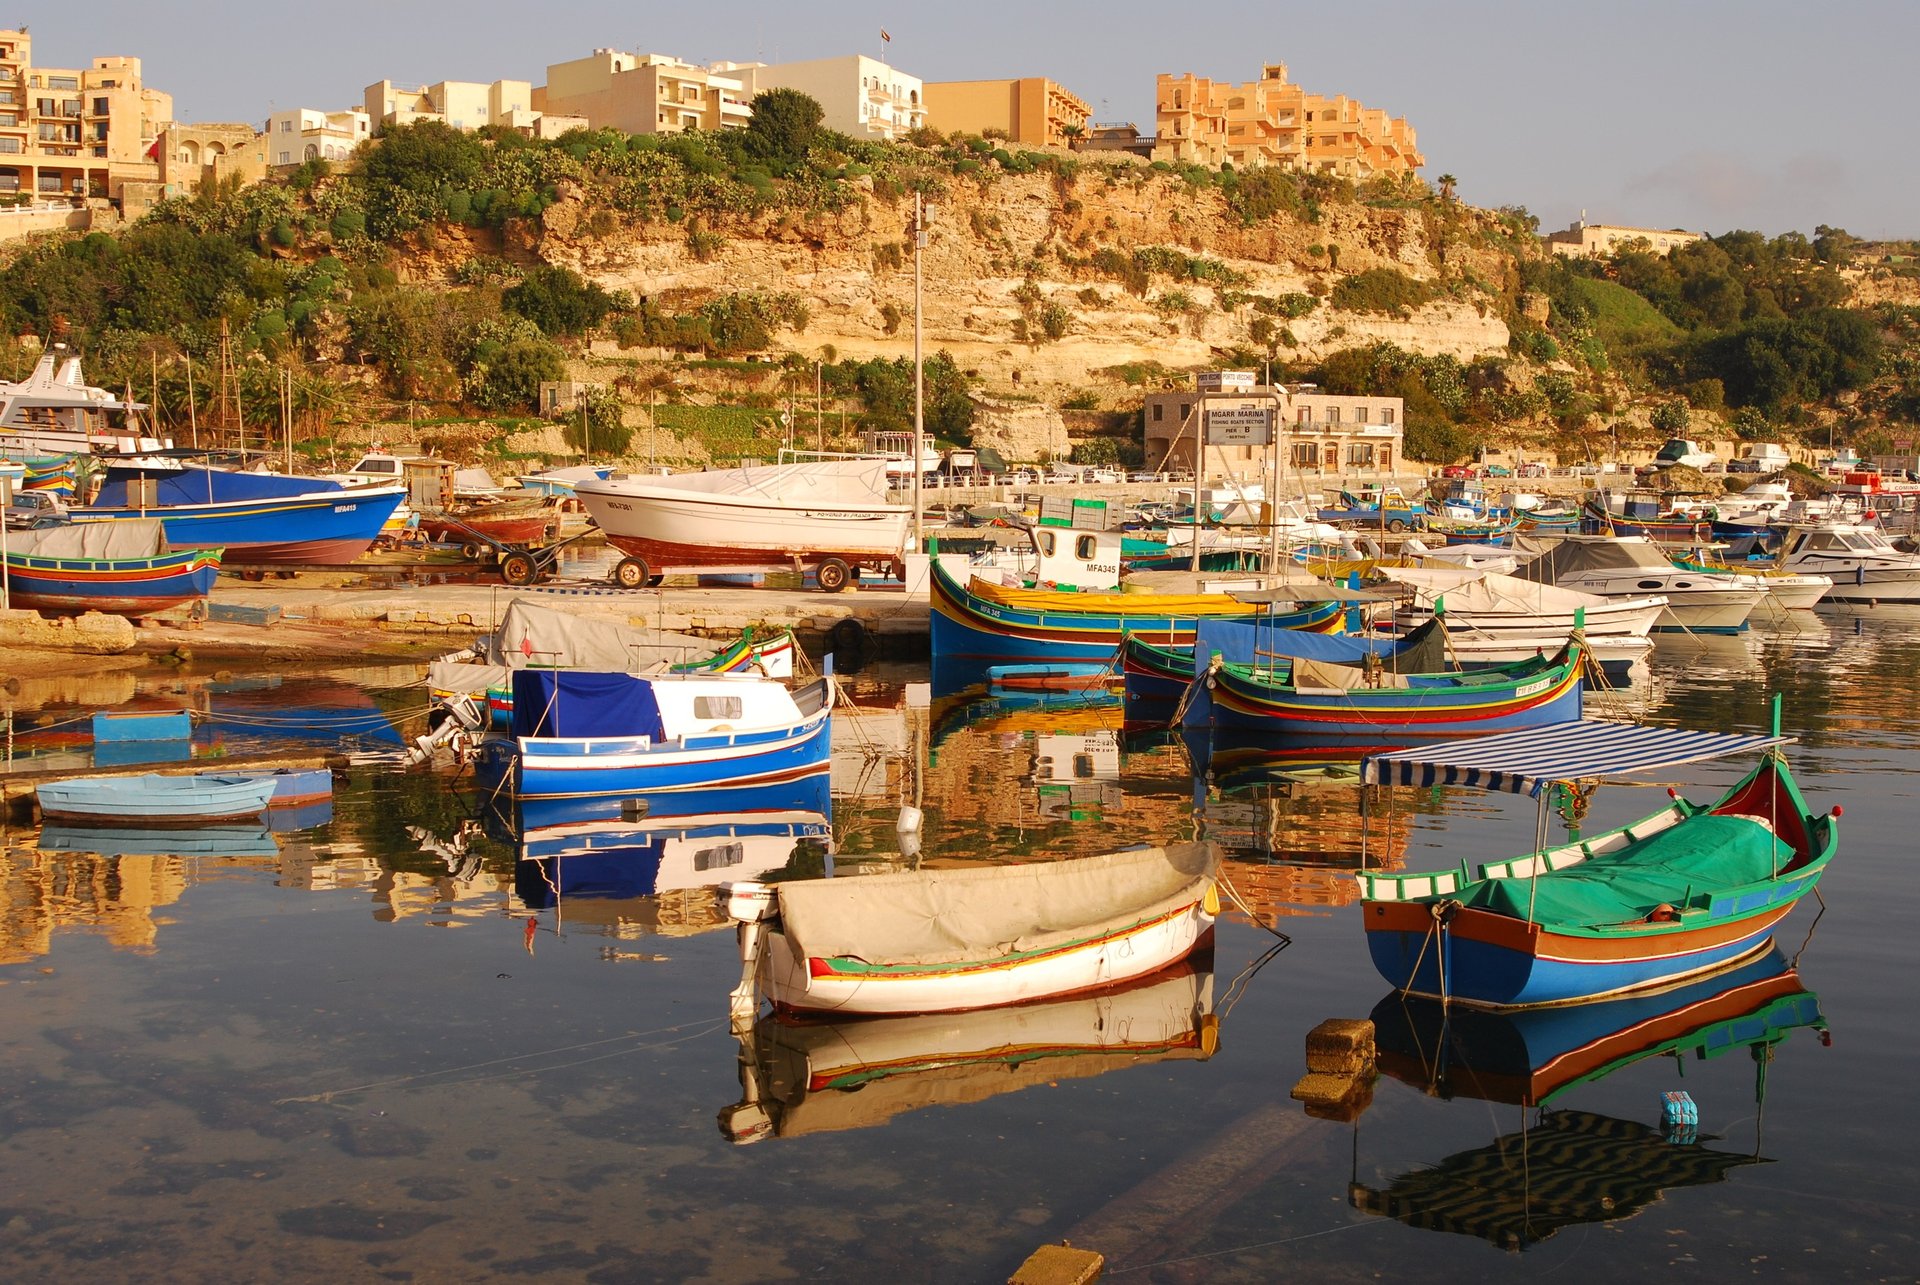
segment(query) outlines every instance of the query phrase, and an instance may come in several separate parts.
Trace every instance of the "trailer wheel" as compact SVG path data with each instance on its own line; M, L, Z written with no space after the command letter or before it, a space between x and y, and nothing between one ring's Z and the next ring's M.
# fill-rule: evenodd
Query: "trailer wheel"
M463 558L469 561L482 561L489 551L487 547L477 542L469 541L461 545L460 551Z
M651 570L644 558L628 557L622 559L614 568L611 577L614 583L620 587L630 589L638 588L649 583L651 576Z
M827 558L816 567L816 579L821 590L830 593L837 593L846 589L852 578L852 570L846 562L837 558Z
M1387 522L1387 531L1394 533L1399 533L1405 531L1407 525L1404 520L1397 518L1393 518Z
M501 579L507 584L514 586L523 586L533 584L537 575L537 568L532 557L522 552L514 552L503 559L500 566Z

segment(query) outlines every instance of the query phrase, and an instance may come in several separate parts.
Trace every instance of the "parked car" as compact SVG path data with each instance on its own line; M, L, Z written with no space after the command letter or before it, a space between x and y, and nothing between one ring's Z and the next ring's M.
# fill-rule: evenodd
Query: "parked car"
M1461 479L1470 478L1475 475L1472 466L1456 464L1445 466L1441 471L1441 477L1451 479Z
M1117 469L1096 467L1092 469L1087 479L1096 484L1116 484L1125 482L1126 478L1124 473Z
M1534 478L1548 476L1549 470L1546 464L1536 461L1528 461L1519 465L1515 471L1515 476L1523 478Z
M1496 464L1487 466L1484 471L1485 476L1501 478L1513 477L1513 470L1507 466Z

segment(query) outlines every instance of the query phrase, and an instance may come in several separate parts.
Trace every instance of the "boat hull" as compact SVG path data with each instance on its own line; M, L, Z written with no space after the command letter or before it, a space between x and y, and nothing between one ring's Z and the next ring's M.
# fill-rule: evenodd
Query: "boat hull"
M146 615L205 598L213 588L223 554L216 548L138 559L71 559L8 554L6 558L10 584L10 600L14 606L61 614L95 611L132 616Z
M847 508L767 501L756 497L584 481L576 486L576 495L613 545L630 556L645 559L651 567L788 566L797 558L811 564L834 556L850 562L890 561L900 556L906 546L910 512L903 506L882 505Z
M227 501L148 508L124 507L76 509L71 516L76 523L144 519L161 520L169 546L178 552L221 546L225 565L346 565L367 551L405 494L398 487L367 491L319 491L293 497Z
M1206 721L1215 728L1281 733L1326 742L1351 736L1373 746L1384 742L1397 745L1533 727L1579 718L1583 688L1577 656L1530 674L1483 684L1398 688L1362 688L1322 692L1259 679L1237 667L1219 669L1209 677L1211 713Z
M1186 958L1209 939L1215 915L1209 892L1190 903L1131 928L1033 958L982 962L918 972L843 972L834 967L838 961L801 958L780 932L772 932L758 972L760 987L780 1011L886 1015L963 1011L1058 997L1103 989L1146 977Z
M75 824L115 824L136 820L147 826L193 825L260 816L267 808L276 787L271 777L149 777L83 778L37 786L36 798L43 815L48 819Z
M826 770L830 748L830 707L781 732L688 738L685 742L650 743L646 738L520 738L516 741L491 741L482 747L496 755L511 753L516 796L525 801L647 796L666 793L698 793L718 788L732 790L790 782Z

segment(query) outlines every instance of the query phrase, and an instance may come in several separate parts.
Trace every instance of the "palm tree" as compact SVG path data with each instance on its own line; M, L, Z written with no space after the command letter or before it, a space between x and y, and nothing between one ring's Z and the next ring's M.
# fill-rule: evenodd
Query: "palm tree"
M1069 150L1078 151L1087 133L1083 126L1076 124L1069 124L1061 127L1060 134L1066 140Z
M1456 177L1450 173L1439 175L1437 182L1441 199L1446 202L1451 202L1454 198L1457 181Z

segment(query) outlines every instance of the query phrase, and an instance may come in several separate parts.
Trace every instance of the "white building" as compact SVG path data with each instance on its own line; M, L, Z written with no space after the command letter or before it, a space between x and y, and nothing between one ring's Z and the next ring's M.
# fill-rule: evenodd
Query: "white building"
M329 112L314 109L298 108L272 113L266 127L267 163L270 168L295 167L309 160L320 159L338 162L350 157L359 144L371 137L371 119L365 111L357 109Z
M904 74L879 60L858 54L818 60L775 64L747 63L716 63L710 70L740 80L748 99L772 88L787 88L803 92L821 103L825 127L859 138L887 141L896 140L926 123L922 79Z
M445 81L409 90L385 79L365 88L365 110L377 129L435 119L464 132L488 126L504 126L529 134L536 129L540 114L533 108L533 85L527 81L501 80L490 83Z

